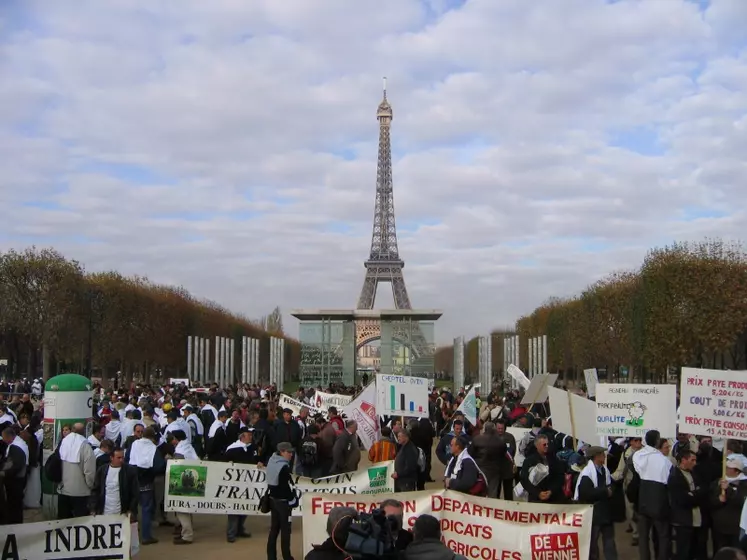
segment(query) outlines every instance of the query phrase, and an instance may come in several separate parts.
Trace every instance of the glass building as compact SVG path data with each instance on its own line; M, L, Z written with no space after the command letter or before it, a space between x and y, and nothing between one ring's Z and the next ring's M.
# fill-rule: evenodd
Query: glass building
M375 373L421 376L430 376L435 371L435 323L442 313L435 310L294 310L291 315L300 320L299 337L301 348L300 378L302 385L321 385L325 387L331 382L341 382L347 385L354 385L365 372L370 376ZM358 363L359 350L374 341L379 341L379 347L375 360L365 360L365 364Z

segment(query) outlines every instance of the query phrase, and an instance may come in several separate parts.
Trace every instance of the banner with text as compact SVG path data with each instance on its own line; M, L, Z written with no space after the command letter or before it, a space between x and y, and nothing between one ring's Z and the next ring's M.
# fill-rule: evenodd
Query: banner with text
M681 373L679 425L681 432L685 433L743 440L747 439L747 371L733 371L687 368L683 367Z
M321 414L325 417L327 416L326 410L322 410L306 404L291 397L285 394L280 394L278 398L278 407L285 409L289 409L293 411L294 417L299 415L301 408L307 408L309 411L309 416L312 417Z
M358 425L357 434L366 450L370 449L373 445L380 437L380 428L379 417L376 411L376 386L375 382L371 382L361 393L358 397L343 408L341 412L346 418L356 421Z
M331 407L337 408L338 412L344 407L348 405L353 399L353 395L347 395L327 393L317 390L311 398L310 400L315 408L325 411L325 412Z
M400 493L395 496L404 504L404 528L411 530L416 518L422 514L430 514L440 520L444 544L456 553L471 559L520 560L527 558L534 560L581 560L589 557L593 506L589 505L570 505L556 506L482 498L446 490L427 491ZM335 496L307 494L303 498L303 538L305 555L326 538L326 522L332 507L351 507L361 512L372 512L386 496Z
M259 501L266 490L266 470L249 465L191 460L169 460L167 467L164 499L166 511L206 514L262 515L258 510ZM338 494L391 494L394 490L392 476L394 461L387 461L353 472L316 479L292 475L299 498L307 492ZM292 515L300 516L302 512L296 507Z
M55 521L0 526L0 541L3 559L28 559L63 560L94 558L108 558L126 560L130 559L131 527L128 515L100 515Z
M648 430L657 429L664 438L676 438L676 385L630 384L607 384L601 383L596 385L597 420L596 425L598 435L625 437L644 437Z

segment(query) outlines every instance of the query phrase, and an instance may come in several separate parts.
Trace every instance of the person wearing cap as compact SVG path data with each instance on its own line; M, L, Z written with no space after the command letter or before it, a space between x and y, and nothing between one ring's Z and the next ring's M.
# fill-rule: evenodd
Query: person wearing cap
M715 549L726 547L739 547L739 541L741 512L747 496L747 476L743 473L744 465L738 457L733 456L726 460L726 476L719 481L712 483L710 489L710 501L713 526L712 526Z
M605 560L617 560L611 499L613 491L611 475L605 465L606 451L603 447L593 446L588 451L589 460L579 476L575 488L574 501L593 505L592 525L589 560L599 560L598 540L601 535Z
M277 540L280 535L282 560L293 560L290 544L291 538L291 521L292 509L298 506L298 498L291 474L291 463L294 452L293 446L287 442L278 443L276 454L272 455L267 466L267 482L271 505L271 527L269 532L266 552L268 560L277 560Z
M224 461L233 463L244 464L250 464L262 467L257 447L253 443L254 428L249 427L245 427L240 429L238 440L228 446L223 457ZM227 522L227 541L231 543L235 542L237 538L249 538L251 535L244 526L247 515L233 515L229 514Z

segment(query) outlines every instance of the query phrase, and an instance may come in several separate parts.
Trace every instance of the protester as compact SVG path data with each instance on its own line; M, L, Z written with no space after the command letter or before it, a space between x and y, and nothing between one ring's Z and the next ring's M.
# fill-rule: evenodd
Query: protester
M614 526L611 507L612 487L612 482L609 470L605 467L606 453L605 449L601 447L591 447L588 454L589 460L578 479L575 491L574 502L593 504L592 525L589 560L596 560L600 559L598 543L600 535L602 539L605 560L617 560L617 552L615 542Z
M671 524L675 532L675 560L705 560L707 556L707 533L702 525L702 519L701 506L707 504L708 488L695 479L693 472L697 460L696 455L688 445L681 447L678 457L678 467L671 470L667 484L671 508Z
M633 466L640 480L638 495L638 515L639 551L641 560L650 560L649 542L652 528L656 534L655 551L657 560L668 560L670 549L669 499L667 485L672 466L670 459L659 450L661 438L658 430L649 430L645 436L645 446L633 455Z
M123 449L116 448L112 451L110 462L99 467L96 472L90 500L90 510L95 515L113 515L128 514L132 523L138 522L139 484L137 477L137 469L124 462L125 455Z
M401 556L403 560L467 560L466 557L460 554L456 554L447 547L441 540L441 525L438 519L428 514L422 514L416 519L413 528L413 541L404 551Z
M62 441L59 448L59 452L62 463L62 481L58 487L58 519L66 519L85 516L89 514L89 500L96 473L96 459L94 453L85 436L85 426L81 423L76 423L69 434Z
M486 496L487 492L488 482L484 474L480 470L476 463L467 450L468 440L463 437L452 437L451 452L452 457L447 465L444 476L444 484L445 488L455 491L475 496Z
M238 440L227 447L224 456L224 461L240 464L248 464L262 466L257 448L253 443L253 435L254 429L245 427L240 431ZM231 543L235 542L237 538L248 538L252 536L245 528L246 515L229 514L227 517L227 542Z
M5 506L2 513L4 524L10 524L23 523L23 509L24 493L29 463L29 448L25 442L12 427L7 427L2 430L2 440L6 446L4 459L0 467L0 477L2 481L2 489L5 495Z
M333 507L327 517L326 530L328 538L319 545L314 545L312 550L305 555L305 560L346 560L350 556L344 551L343 547L347 540L351 523L358 518L358 513L354 508L348 507Z
M290 548L291 534L291 521L292 509L298 506L298 499L291 475L291 462L293 458L293 446L286 441L278 444L276 453L270 459L267 465L267 482L271 503L271 525L267 545L267 560L277 560L277 541L279 535L282 556L282 560L293 560Z
M394 492L406 492L415 491L418 482L419 468L419 450L411 440L410 435L407 430L403 430L398 433L399 449L396 455L392 477L394 480Z
M333 458L332 474L339 474L347 472L352 472L357 471L361 456L358 438L356 434L358 425L355 421L350 420L346 422L345 427L338 436L334 444L332 452Z

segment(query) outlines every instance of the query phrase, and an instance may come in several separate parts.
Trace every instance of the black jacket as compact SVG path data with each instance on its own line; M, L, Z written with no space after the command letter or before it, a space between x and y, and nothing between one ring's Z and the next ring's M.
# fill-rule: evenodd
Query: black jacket
M273 449L277 449L277 444L284 442L290 443L296 450L300 448L302 437L301 429L297 422L292 419L288 424L282 419L277 419L273 426L273 435L272 439L273 443Z
M123 514L131 514L134 520L137 518L139 498L139 492L138 469L127 464L123 464L119 473L119 488L121 508ZM97 514L103 514L104 510L106 493L106 480L110 468L110 464L105 464L97 469L91 494L91 502L90 507Z
M257 447L250 443L246 448L236 447L227 450L223 455L223 461L243 464L252 464L256 465L260 460Z
M213 437L207 439L207 455L209 461L220 461L226 448L229 444L225 429L218 428Z
M319 545L313 545L313 549L304 557L304 560L346 560L349 556L346 552L340 551L333 541L331 536Z
M528 478L530 470L543 461L538 453L534 453L525 459L521 470L520 477L522 486L528 495L528 501L538 503L561 503L564 497L562 492L565 479L565 475L564 468L555 457L547 453L546 457L549 470L549 474L536 486L531 483ZM545 501L540 500L539 495L542 491L551 491L551 495L549 499Z
M714 530L722 534L737 536L740 532L739 526L742 508L747 496L747 480L743 480L735 484L730 484L726 492L726 503L721 503L720 498L721 491L718 480L711 483L710 492L710 500L712 520Z
M674 525L688 527L692 527L693 523L693 509L699 508L707 503L707 495L708 487L700 485L699 481L693 472L692 472L695 485L695 492L691 492L689 483L680 469L675 467L671 470L667 484L670 506L670 522Z
M450 478L453 470L456 466L457 460L456 458L448 464L445 473L445 477L450 479L448 490L469 494L469 491L478 483L479 470L473 458L469 457L465 457L462 462L460 470L456 475L456 478Z
M408 441L404 446L400 447L395 458L394 469L398 477L395 484L398 486L407 485L411 485L414 491L419 472L418 462L419 454L418 447L412 441Z
M597 471L597 484L595 487L592 480L587 476L580 478L579 486L578 499L580 503L589 504L593 504L593 510L592 525L609 525L613 523L611 503L611 498L606 483L607 469L602 465L601 472Z
M512 465L507 455L507 448L505 439L497 434L480 434L473 439L470 449L470 454L475 460L482 471L489 480L495 478L501 480L508 477L502 476L506 472L512 472Z

